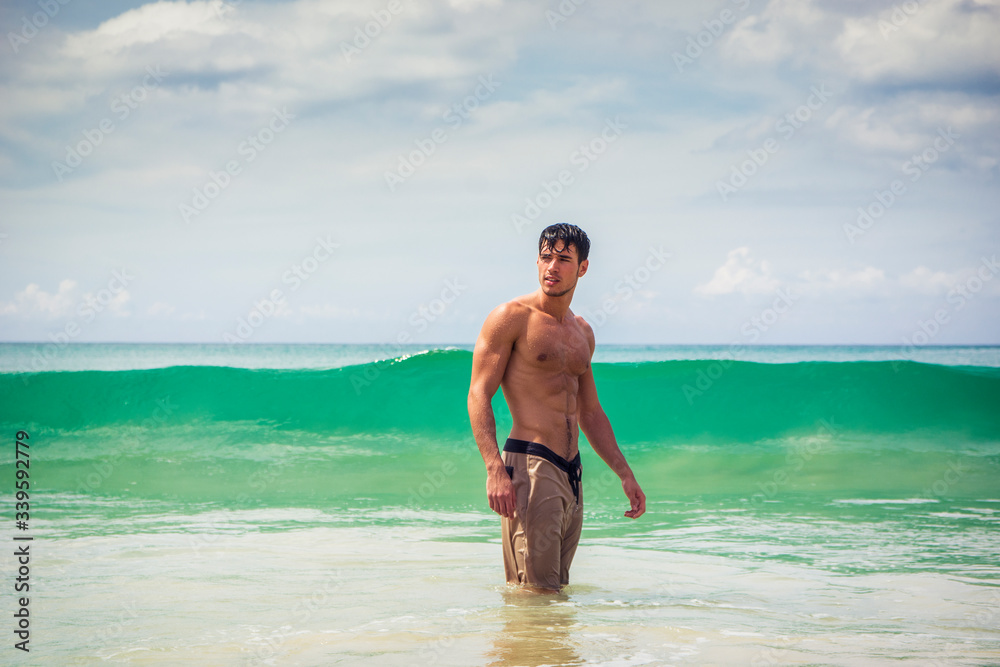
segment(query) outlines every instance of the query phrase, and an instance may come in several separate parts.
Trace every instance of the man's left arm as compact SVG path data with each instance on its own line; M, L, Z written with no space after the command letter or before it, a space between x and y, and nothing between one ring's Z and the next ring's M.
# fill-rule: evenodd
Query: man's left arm
M587 370L579 379L578 396L578 420L580 426L594 450L619 477L622 481L623 490L631 505L631 509L623 515L627 517L637 518L645 512L646 498L617 443L611 424L599 402L591 366ZM592 354L594 347L593 331L586 325L586 330L590 339Z

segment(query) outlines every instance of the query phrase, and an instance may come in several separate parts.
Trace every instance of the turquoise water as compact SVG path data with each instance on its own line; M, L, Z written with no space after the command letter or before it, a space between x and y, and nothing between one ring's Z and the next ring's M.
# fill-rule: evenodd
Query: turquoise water
M627 522L619 483L584 444L585 534L564 595L536 598L513 595L502 584L497 519L485 505L484 475L464 411L472 355L467 347L104 345L0 345L0 421L11 442L0 463L13 488L13 434L22 429L31 435L31 521L33 541L32 653L15 655L19 664L453 664L457 665L634 664L998 664L1000 652L1000 348L765 347L609 347L595 357L595 375L603 406L650 502L646 516ZM499 395L494 402L501 434L511 423ZM12 582L16 566L8 555L4 574Z

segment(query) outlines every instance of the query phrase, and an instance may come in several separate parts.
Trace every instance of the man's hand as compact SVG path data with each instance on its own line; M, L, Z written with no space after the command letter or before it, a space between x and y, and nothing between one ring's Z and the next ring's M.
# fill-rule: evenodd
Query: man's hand
M497 472L488 474L487 481L487 492L490 508L495 512L504 517L513 518L515 513L516 495L512 482L505 468L501 467Z
M637 482L634 476L627 476L622 483L624 493L631 503L631 509L624 514L624 516L635 519L642 515L645 511L646 497Z

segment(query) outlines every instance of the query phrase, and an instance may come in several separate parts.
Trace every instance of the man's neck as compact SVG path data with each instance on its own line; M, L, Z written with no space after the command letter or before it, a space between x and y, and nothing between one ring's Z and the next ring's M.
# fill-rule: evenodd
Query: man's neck
M575 288L560 297L546 295L540 288L537 293L537 306L541 311L554 317L557 321L561 323L569 310L572 298Z

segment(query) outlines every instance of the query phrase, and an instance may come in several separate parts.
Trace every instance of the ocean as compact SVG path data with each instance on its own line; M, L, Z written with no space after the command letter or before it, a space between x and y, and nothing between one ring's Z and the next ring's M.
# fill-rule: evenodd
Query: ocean
M847 347L606 346L598 350L593 368L601 401L648 500L647 514L632 522L618 481L581 438L586 523L567 589L557 595L527 595L504 585L497 518L486 505L484 468L471 435L465 406L472 359L470 346L279 345L0 344L0 420L7 443L0 457L6 501L2 664L33 665L604 665L1000 665L1000 347ZM511 423L500 393L493 402L501 439Z

